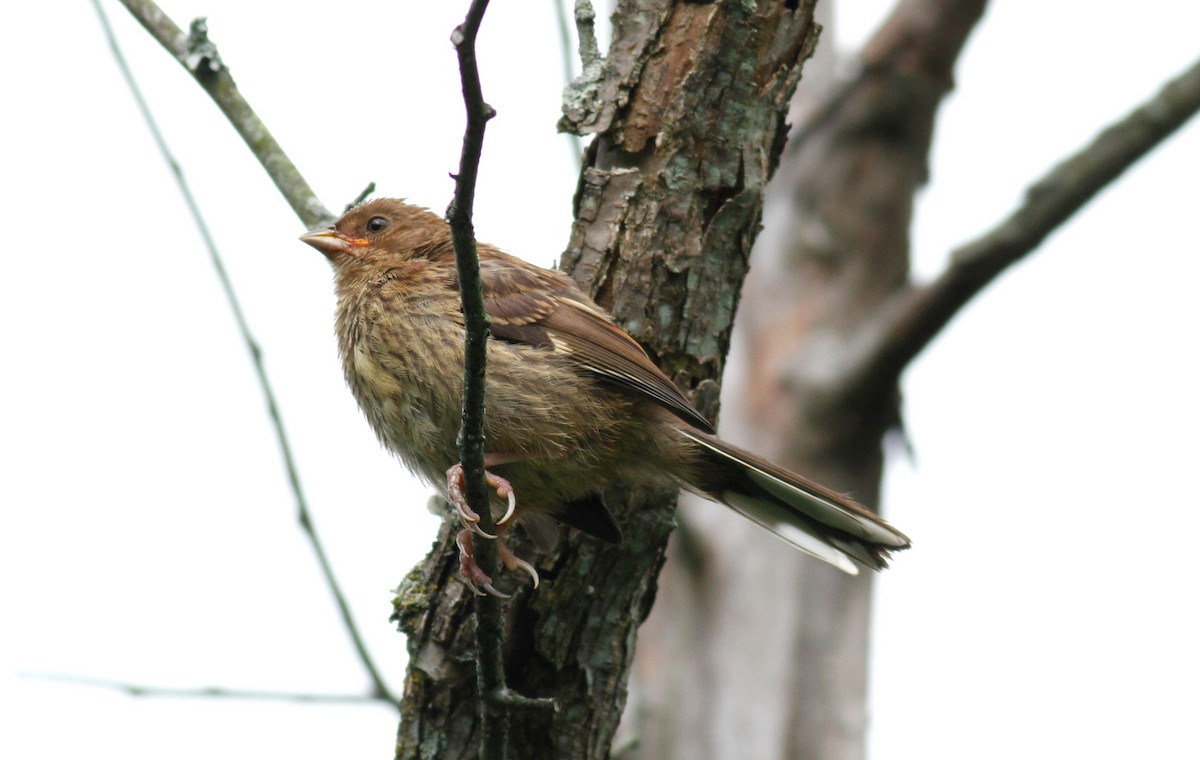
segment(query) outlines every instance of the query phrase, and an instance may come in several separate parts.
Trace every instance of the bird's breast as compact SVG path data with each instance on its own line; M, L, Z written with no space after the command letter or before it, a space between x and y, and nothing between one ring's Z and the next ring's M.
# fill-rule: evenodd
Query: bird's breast
M461 413L461 391L462 333L448 320L413 315L379 315L363 314L353 329L341 331L339 337L346 379L370 425L383 445L402 459L408 467L432 483L441 484L446 468L457 459L456 439Z

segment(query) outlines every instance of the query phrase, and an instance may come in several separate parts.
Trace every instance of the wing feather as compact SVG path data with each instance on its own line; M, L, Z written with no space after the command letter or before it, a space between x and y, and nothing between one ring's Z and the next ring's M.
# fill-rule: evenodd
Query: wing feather
M491 319L491 335L498 339L550 349L568 358L582 369L618 386L654 401L684 421L706 432L713 432L713 426L683 395L669 378L654 364L641 346L587 299L567 276L559 272L532 268L500 251L480 249L485 309Z

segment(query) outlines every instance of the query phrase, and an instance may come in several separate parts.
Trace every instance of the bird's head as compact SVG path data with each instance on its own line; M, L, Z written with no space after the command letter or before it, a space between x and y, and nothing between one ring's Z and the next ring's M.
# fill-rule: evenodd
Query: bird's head
M311 230L299 238L323 253L338 271L361 266L387 266L420 258L429 259L441 257L448 250L452 253L452 243L446 222L428 210L408 204L399 199L381 198L361 203L348 211L330 227Z

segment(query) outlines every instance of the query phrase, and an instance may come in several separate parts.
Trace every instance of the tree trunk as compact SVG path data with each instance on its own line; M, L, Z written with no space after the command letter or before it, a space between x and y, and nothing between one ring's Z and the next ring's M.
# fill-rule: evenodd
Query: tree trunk
M758 240L745 286L722 401L721 436L871 505L878 504L884 433L899 425L898 390L890 381L849 396L838 386L859 338L873 329L883 304L908 285L908 243L913 197L924 181L935 111L952 84L952 65L985 3L942 0L902 1L861 56L862 73L853 82L816 84L807 76L800 98L800 120L767 199L764 234ZM684 527L676 533L661 581L662 599L645 627L636 663L633 706L628 719L638 758L854 760L865 756L868 642L872 575L847 576L767 539L755 527L705 503L684 506ZM833 66L819 65L809 71L832 72Z
M750 249L759 226L764 189L784 144L786 111L803 63L816 43L811 1L687 2L628 0L614 14L612 50L591 86L578 88L565 121L576 131L595 133L576 198L577 217L563 265L648 346L704 412L715 412L720 373ZM545 583L535 593L524 587L505 608L510 633L504 650L510 687L524 695L557 699L558 712L521 711L511 714L510 756L526 758L606 758L621 714L638 628L649 612L674 515L670 495L623 492L618 484L607 497L627 539L615 549L573 534L536 562ZM402 758L476 758L479 729L471 594L455 578L457 555L448 526L428 559L407 577L396 601L396 617L409 638L410 662L396 754Z

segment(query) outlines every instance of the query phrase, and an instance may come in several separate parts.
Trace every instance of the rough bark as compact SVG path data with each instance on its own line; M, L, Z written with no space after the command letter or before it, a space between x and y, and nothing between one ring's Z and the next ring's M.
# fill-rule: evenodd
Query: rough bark
M825 81L821 98L807 77L802 97L807 103L767 200L766 229L757 244L745 286L724 393L722 436L873 505L878 503L884 433L898 424L898 388L892 383L847 396L837 385L857 339L871 329L883 304L908 285L908 240L914 194L923 185L936 110L952 84L952 65L985 3L945 0L902 1L860 57L861 75L840 85ZM639 758L851 759L865 757L868 638L872 576L846 576L779 545L765 544L758 530L706 504L687 505L661 581L663 599L645 627L636 666L635 705L629 716Z
M759 226L764 188L783 147L786 111L803 63L816 44L811 2L672 2L668 0L631 0L618 5L610 53L591 91L596 98L576 100L568 119L578 131L596 133L576 198L577 220L562 264L653 351L704 411L715 412L717 383L750 250ZM606 496L627 538L622 546L611 549L583 536L563 536L556 550L537 559L544 583L535 593L523 588L504 608L510 633L505 650L509 686L525 695L556 698L560 710L513 712L510 755L525 758L605 758L620 718L639 625L649 612L674 515L671 495L627 492L618 485ZM455 578L457 559L450 528L445 528L429 558L405 580L396 600L396 617L409 638L410 662L396 756L404 758L476 758L479 726L470 593Z

